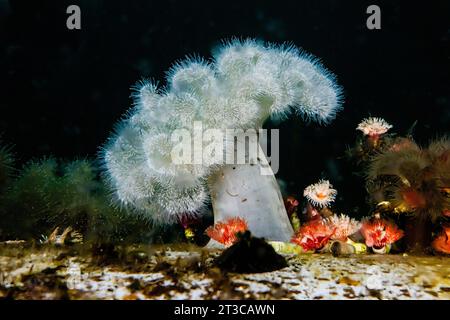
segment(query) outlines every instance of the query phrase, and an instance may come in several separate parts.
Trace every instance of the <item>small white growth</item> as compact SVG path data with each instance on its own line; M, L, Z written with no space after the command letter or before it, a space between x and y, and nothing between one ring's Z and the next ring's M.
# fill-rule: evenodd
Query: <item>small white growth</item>
M337 194L337 190L333 189L333 187L328 180L320 180L318 183L312 184L304 189L304 195L314 206L321 207L326 207L330 205L334 201Z
M361 227L361 223L358 221L349 217L349 216L343 214L339 215L334 215L330 217L325 222L336 229L331 239L341 240L345 241L348 236L352 235L358 231Z
M205 129L260 129L265 120L271 116L284 118L292 112L323 123L329 122L341 108L341 90L332 74L324 68L316 58L292 46L265 45L252 40L226 42L214 55L212 62L189 58L174 65L167 74L167 87L159 90L155 84L145 80L138 83L133 89L134 106L120 123L115 133L102 152L107 178L118 203L158 223L172 223L181 215L198 215L210 198L205 185L206 178L218 167L213 164L182 165L173 163L171 156L175 141L171 141L171 134L176 129L192 129L195 121L200 121ZM318 204L329 203L335 197L331 192L329 200L319 200Z
M375 117L368 117L370 118L363 119L363 121L358 125L357 130L358 130L362 131L364 135L373 136L378 136L385 133L390 129L393 127L393 126L386 122L384 119Z

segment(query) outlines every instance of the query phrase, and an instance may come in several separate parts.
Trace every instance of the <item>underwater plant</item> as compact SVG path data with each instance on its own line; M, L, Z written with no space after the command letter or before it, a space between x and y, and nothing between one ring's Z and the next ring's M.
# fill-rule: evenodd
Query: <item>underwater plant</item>
M54 199L60 191L56 175L56 161L51 158L46 158L38 162L34 161L27 164L11 184L7 191L2 197L0 228L2 231L2 237L26 239L34 236L35 238L39 237L42 233L46 233L50 227L46 223L46 218L55 206Z
M155 237L158 231L135 217L125 214L117 208L111 205L109 191L99 177L97 168L94 163L88 160L77 160L70 162L59 161L54 158L45 158L37 161L32 161L25 165L18 175L11 183L7 191L1 196L0 215L0 237L8 239L35 239L43 238L43 242L54 243L61 243L68 235L72 238L79 233L87 241L110 242L121 241L128 239L138 242L142 239ZM59 228L64 230L62 234L58 234Z
M224 154L234 153L234 139L245 142L247 131L260 129L266 119L272 116L282 118L293 112L309 119L324 123L330 122L341 107L341 89L336 83L333 75L323 67L316 58L292 46L265 45L252 40L233 41L222 46L214 55L212 62L189 58L176 64L169 72L167 88L161 89L149 81L143 81L136 86L135 105L119 124L102 152L106 176L117 202L122 206L156 224L168 224L178 221L180 215L201 215L207 203L212 202L215 221L222 221L234 215L244 218L253 234L270 240L289 241L293 231L285 210L279 187L261 146L257 144L258 156L242 164L228 164L213 162L210 155L189 154L187 163L175 164L171 154L181 142L172 136L174 131L182 128L187 129L194 141L202 146L205 142L196 140L200 122L202 129L235 129L236 135L225 145ZM190 148L192 140L188 138L183 146Z
M403 237L404 233L395 224L384 219L376 218L365 218L362 222L361 228L361 232L365 239L366 246L373 248L371 249L376 253L385 253L389 252L391 245Z
M2 145L0 142L0 194L5 191L6 188L11 181L13 172L14 158L11 151L11 147L7 145Z
M56 203L54 209L50 211L47 220L55 226L71 226L77 230L80 230L88 239L92 237L100 237L106 240L117 236L116 230L118 225L123 221L122 214L117 210L110 206L108 192L105 186L98 177L98 169L90 160L77 160L62 164L62 173L58 178L58 182L60 190L52 202Z
M215 223L214 226L211 226L206 229L206 234L212 239L226 246L230 246L237 241L237 234L242 233L248 230L248 226L246 221L238 216L234 218L230 218L224 221Z
M324 220L313 220L301 226L297 233L292 237L291 242L301 246L305 251L313 251L322 249L328 242L333 235L336 229L323 221Z

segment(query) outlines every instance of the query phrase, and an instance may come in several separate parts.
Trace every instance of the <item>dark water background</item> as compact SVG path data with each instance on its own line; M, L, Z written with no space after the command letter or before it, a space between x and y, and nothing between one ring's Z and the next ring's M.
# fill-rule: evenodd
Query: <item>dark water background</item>
M109 135L114 124L131 104L129 87L142 77L150 77L164 84L165 73L174 61L194 53L208 58L211 50L222 39L233 37L252 37L273 42L291 42L321 58L326 66L336 74L345 91L344 109L333 123L325 127L293 118L279 125L281 137L281 162L278 177L286 181L290 192L297 193L320 177L329 178L339 191L338 207L354 211L363 210L365 192L360 179L354 175L354 169L343 157L346 146L354 143L356 136L355 127L361 119L370 115L382 117L395 126L393 131L404 134L417 119L414 135L420 144L450 131L450 48L450 1L338 1L334 0L314 1L106 1L97 0L75 1L10 1L0 0L0 129L2 140L14 144L19 164L34 158L49 155L70 159L77 157L93 157ZM69 31L66 27L66 9L69 4L79 4L82 14L82 30ZM371 4L380 5L382 13L382 30L366 29L366 7Z

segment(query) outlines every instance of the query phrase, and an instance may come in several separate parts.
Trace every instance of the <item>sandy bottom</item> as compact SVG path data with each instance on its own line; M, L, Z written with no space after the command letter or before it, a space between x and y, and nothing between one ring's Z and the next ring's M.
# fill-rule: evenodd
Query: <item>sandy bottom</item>
M403 255L358 255L338 258L325 254L286 255L289 267L276 271L256 274L224 274L212 264L219 252L201 250L195 247L179 246L166 247L156 246L141 246L102 248L93 251L85 246L57 248L52 246L36 247L23 243L1 243L0 248L0 298L27 299L450 299L450 257L418 257Z

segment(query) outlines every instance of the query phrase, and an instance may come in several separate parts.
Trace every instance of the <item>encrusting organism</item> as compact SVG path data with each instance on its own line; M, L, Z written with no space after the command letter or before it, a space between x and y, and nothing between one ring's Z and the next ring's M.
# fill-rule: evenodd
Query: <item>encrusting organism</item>
M284 202L285 204L286 210L289 215L297 211L299 205L299 201L293 196L287 196Z
M102 152L106 176L115 198L120 205L157 224L168 224L178 221L180 215L199 215L208 202L212 202L215 221L225 220L232 214L244 218L253 234L271 240L288 241L293 231L286 213L278 185L261 146L257 146L257 157L250 157L245 164L216 162L212 154L187 155L188 162L174 163L171 152L181 146L183 150L190 149L192 139L173 139L173 130L186 129L194 141L205 147L206 141L196 141L196 134L203 129L242 129L223 147L223 155L234 151L234 137L244 142L246 130L259 130L268 117L286 118L291 112L322 123L328 123L341 108L341 90L332 74L323 67L316 58L292 46L282 45L265 45L252 40L229 42L217 50L211 62L200 59L187 59L176 64L169 72L167 88L160 89L150 81L142 81L136 86L135 105L121 122ZM261 174L263 168L266 172Z
M292 196L288 196L284 201L284 204L288 215L292 225L294 232L297 232L300 227L300 218L298 212L299 202L296 198Z
M242 233L248 230L248 226L245 220L239 217L234 217L236 218L231 218L224 221L218 222L211 226L206 229L206 234L212 239L226 246L230 246L237 241L237 234Z

